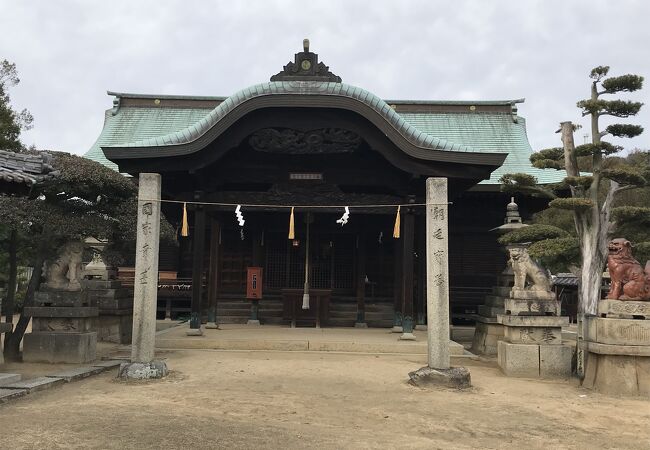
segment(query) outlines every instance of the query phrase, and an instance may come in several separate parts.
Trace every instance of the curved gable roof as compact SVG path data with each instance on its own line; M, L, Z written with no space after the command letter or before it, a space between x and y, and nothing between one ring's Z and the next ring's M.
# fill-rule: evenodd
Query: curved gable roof
M369 107L381 116L403 136L417 146L439 150L473 152L468 146L453 143L433 136L418 130L397 113L385 101L368 91L360 88L342 83L301 81L281 81L257 84L242 90L227 98L202 119L184 129L161 136L125 144L123 147L151 147L186 144L196 140L204 134L223 118L237 107L247 101L261 96L284 95L321 95L354 99Z
M113 161L127 159L188 155L199 151L223 132L231 123L253 110L266 107L279 106L312 107L326 107L347 109L362 114L379 128L403 151L410 156L418 159L434 161L461 162L490 166L500 166L507 155L506 153L486 153L474 150L467 146L451 142L423 132L412 125L383 100L366 90L341 83L304 81L280 81L259 84L242 90L227 98L201 119L180 130L160 136L114 145L103 145L102 149L107 158Z

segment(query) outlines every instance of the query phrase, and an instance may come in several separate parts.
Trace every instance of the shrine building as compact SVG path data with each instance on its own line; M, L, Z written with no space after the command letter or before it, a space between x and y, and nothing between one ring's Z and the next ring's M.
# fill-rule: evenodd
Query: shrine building
M532 168L525 121L516 109L523 100L469 101L384 100L362 88L347 85L311 52L307 40L302 51L268 82L246 88L228 97L134 94L111 92L113 107L106 111L103 132L85 156L131 176L154 172L162 176L162 212L180 230L184 201L189 219L189 237L180 236L178 246L162 245L160 251L159 315L185 315L192 312L192 327L202 320L236 323L246 322L251 316L251 299L247 298L248 268L261 267L261 296L258 317L261 323L313 325L317 317L323 326L411 327L425 321L425 178L447 177L449 196L449 287L452 318L458 321L475 313L507 260L489 230L502 224L509 197L500 192L499 178L506 173L525 172L548 184L562 181L559 172ZM541 199L527 198L518 200L524 219L546 206ZM308 310L301 309L306 274L312 304ZM291 206L294 213L294 236L289 240ZM245 225L241 226L234 212L239 204ZM399 204L399 238L393 236ZM343 220L344 206L349 206L349 217Z

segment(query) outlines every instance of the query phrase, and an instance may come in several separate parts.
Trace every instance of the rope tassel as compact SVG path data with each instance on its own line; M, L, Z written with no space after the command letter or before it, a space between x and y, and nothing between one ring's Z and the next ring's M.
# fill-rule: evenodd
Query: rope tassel
M394 228L393 237L397 239L400 238L400 225L401 227L400 220L400 213L401 207L402 206L398 205Z
M189 230L187 214L186 203L183 203L182 225L181 230L181 236L186 238L189 234Z
M295 235L294 218L294 207L291 207L290 219L289 224L289 228L288 239L291 240L295 239Z

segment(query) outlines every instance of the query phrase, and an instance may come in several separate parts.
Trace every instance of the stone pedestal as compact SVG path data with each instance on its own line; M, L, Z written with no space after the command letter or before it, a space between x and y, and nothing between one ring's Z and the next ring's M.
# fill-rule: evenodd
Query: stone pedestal
M471 349L472 353L483 355L496 355L498 341L502 340L504 333L502 324L497 321L497 315L505 313L504 305L506 300L509 296L513 281L512 273L509 267L497 278L497 286L492 287L492 292L486 296L485 304L478 307L478 315L474 315L475 325L475 331Z
M78 291L46 290L35 293L34 302L35 306L25 308L24 313L32 318L32 332L24 336L23 360L27 362L73 363L84 363L94 361L96 357L96 350L97 334L94 330L95 321L98 315L98 309L95 303L90 300L86 292Z
M499 367L507 376L552 378L561 377L569 377L571 373L571 363L573 348L562 344L562 327L569 324L569 317L535 315L520 315L504 314L498 316L498 320L504 327L504 336L502 341L498 342L497 350ZM519 299L507 299L506 304L511 300L518 305ZM546 302L551 300L540 300Z
M96 327L98 341L112 342L122 344L130 344L132 337L133 307L133 291L123 287L121 282L113 280L102 280L93 279L82 281L83 290L86 290L91 301L97 305L99 312Z
M586 317L583 324L585 337L584 350L587 354L583 386L610 395L650 396L650 302L644 302L609 300L601 300L598 305L598 317Z

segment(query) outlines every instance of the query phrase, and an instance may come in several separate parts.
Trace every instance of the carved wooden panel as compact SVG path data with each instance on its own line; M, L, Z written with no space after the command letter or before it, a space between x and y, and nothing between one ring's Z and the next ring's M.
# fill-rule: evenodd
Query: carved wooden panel
M264 128L253 133L249 139L249 143L254 150L264 152L287 154L316 154L339 153L348 153L357 150L363 141L357 133L348 130L337 128L325 128L303 131L287 128Z

